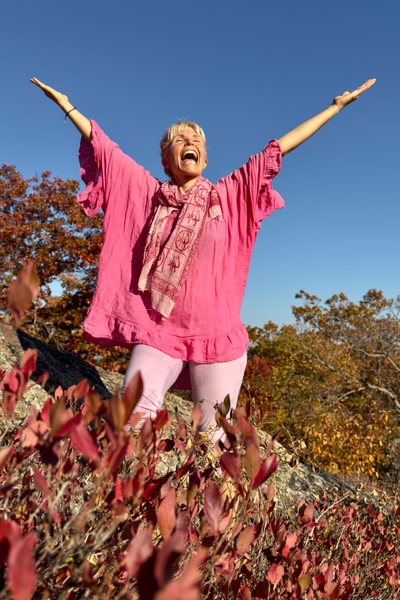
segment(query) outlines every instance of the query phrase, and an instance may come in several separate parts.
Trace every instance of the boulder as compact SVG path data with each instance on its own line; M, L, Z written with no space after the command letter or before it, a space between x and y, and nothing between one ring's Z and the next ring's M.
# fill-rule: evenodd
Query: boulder
M123 376L119 373L113 373L87 363L76 355L38 340L21 330L14 330L4 324L0 324L0 370L9 371L15 363L20 364L23 352L30 348L36 348L38 352L37 369L33 375L32 380L22 400L17 406L16 417L23 419L28 415L31 405L39 409L52 394L59 385L64 390L86 378L91 386L106 399L110 397L115 389L122 386ZM358 497L357 490L342 479L303 463L285 449L282 445L275 441L273 447L279 459L279 465L276 475L276 487L278 491L279 504L288 507L302 498L307 500L320 497L325 493L335 491L352 499ZM176 410L183 419L190 421L191 403L174 394L168 393L165 402L166 407L172 415ZM264 432L258 431L262 448L270 443L270 436ZM49 374L45 387L36 382L45 371Z

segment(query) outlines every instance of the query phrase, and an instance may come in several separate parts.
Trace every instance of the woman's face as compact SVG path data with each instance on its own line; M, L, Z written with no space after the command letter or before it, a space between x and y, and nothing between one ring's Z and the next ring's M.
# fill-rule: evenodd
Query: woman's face
M170 171L175 182L180 185L200 176L207 165L207 154L205 145L201 136L196 133L191 127L183 127L174 137L171 142L166 155L163 160L163 165Z

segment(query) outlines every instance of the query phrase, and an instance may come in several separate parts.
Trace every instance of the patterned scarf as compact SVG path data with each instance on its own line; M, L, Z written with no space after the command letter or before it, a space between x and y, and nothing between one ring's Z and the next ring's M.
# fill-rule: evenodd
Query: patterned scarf
M167 181L161 185L158 195L156 211L150 229L145 246L142 270L139 278L138 287L140 291L149 290L151 295L151 304L165 319L169 317L174 306L181 287L187 276L189 268L197 249L206 220L215 218L222 215L217 193L211 182L204 178L200 177L195 184L182 197L177 185ZM177 222L161 252L160 247L163 232L171 213L176 210L180 211Z

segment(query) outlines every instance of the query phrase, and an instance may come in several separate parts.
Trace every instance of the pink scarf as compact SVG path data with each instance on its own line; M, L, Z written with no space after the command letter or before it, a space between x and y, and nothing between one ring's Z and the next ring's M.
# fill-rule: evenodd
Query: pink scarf
M201 177L182 197L177 185L170 182L166 182L162 184L158 194L158 205L150 229L145 246L142 270L139 278L138 287L140 291L149 290L151 295L151 304L165 319L169 317L174 306L181 287L187 276L189 268L197 249L206 220L218 217L222 214L217 193L211 182ZM160 249L162 235L170 214L176 210L180 211L177 222L162 251Z

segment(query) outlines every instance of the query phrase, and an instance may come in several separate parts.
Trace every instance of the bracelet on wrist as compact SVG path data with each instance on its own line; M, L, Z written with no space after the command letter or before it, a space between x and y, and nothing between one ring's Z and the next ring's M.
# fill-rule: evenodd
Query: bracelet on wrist
M72 111L77 110L76 106L75 108L74 106L73 108L69 110L69 111L65 113L65 117L64 120L65 122L67 118Z

